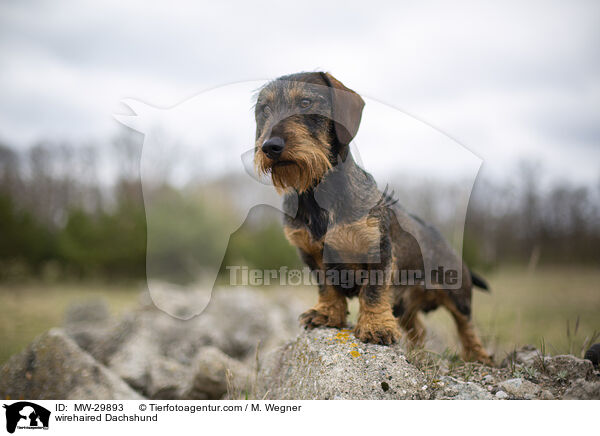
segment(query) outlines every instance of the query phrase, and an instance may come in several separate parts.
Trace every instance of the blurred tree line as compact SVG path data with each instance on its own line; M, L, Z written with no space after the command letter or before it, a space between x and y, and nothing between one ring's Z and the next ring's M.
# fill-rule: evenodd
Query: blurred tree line
M526 262L531 268L538 264L578 264L598 266L600 262L600 182L593 186L578 186L564 180L543 184L544 174L539 165L531 162L521 162L514 178L500 185L485 180L477 182L470 200L466 224L464 248L467 257L488 265L504 262Z
M72 145L60 143L40 143L30 148L18 151L0 143L0 280L34 277L47 279L96 278L112 280L144 279L146 270L146 218L140 178L139 164L143 136L127 130L117 136L108 147L102 149L92 145ZM217 205L214 200L193 189L177 189L166 185L152 191L154 196L159 196L164 206L154 211L161 216L155 216L153 234L159 242L156 254L168 263L185 263L190 252L200 261L222 256L215 241L229 237L230 224L233 220L233 211ZM277 214L263 212L258 220L249 219L233 236L222 265L239 264L265 269L273 265L300 265L295 251L284 239ZM168 210L176 210L176 222L166 222L173 219ZM222 190L233 189L224 178ZM190 277L179 277L183 282Z
M139 170L142 136L128 131L121 134L104 150L92 145L73 146L59 143L41 143L20 152L0 144L0 280L28 277L135 279L145 277L146 259L146 222ZM539 185L540 170L525 164L514 183L501 184L478 180L470 201L463 249L466 260L475 267L482 268L508 262L529 263L585 263L597 265L600 258L600 187L574 186L564 183L543 187ZM172 207L185 211L177 216L178 234L170 234L159 241L159 254L172 262L185 262L178 248L183 244L196 251L201 260L220 255L215 242L225 234L232 216L227 207L216 208L201 195L184 201L185 194L166 185L161 191ZM253 211L260 219L250 219L232 236L223 265L241 264L263 269L300 265L294 249L285 241L277 213ZM430 203L432 213L450 188L440 185L412 194L421 201ZM220 182L223 190L236 189L235 181L224 177Z

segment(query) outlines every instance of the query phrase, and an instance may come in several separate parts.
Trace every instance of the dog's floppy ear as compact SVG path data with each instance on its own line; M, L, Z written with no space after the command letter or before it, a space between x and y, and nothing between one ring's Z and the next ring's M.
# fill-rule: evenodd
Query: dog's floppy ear
M332 103L332 114L336 135L341 144L348 145L357 133L360 124L363 108L365 104L362 98L357 93L346 87L329 73L321 73L321 76L331 89Z

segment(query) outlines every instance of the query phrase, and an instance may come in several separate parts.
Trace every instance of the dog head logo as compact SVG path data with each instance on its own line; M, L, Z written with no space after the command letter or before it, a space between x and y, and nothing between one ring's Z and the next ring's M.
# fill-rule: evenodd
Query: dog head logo
M49 420L51 412L43 407L31 402L22 401L8 405L4 405L6 418L6 428L9 433L14 433L16 429L48 429L49 425Z
M275 87L264 86L266 81L242 82L211 89L170 108L159 108L131 99L121 101L134 113L114 116L118 121L144 135L140 168L147 224L147 256L146 271L150 294L156 306L175 317L188 319L201 313L210 302L210 294L199 292L195 304L173 309L173 292L163 293L165 286L187 292L199 288L213 290L231 235L243 224L252 208L261 205L272 206L291 218L297 214L298 194L321 179L315 188L315 197L320 207L329 213L347 214L368 213L369 208L380 201L408 205L411 211L421 214L409 192L400 190L393 199L390 193L364 203L364 210L344 210L337 196L338 184L346 182L334 168L348 156L374 176L373 183L385 187L389 180L394 187L423 175L449 174L460 181L448 198L442 233L460 257L468 200L482 161L467 149L432 126L401 111L348 89L330 75L313 73L321 79L301 84L293 78L279 78ZM182 228L191 209L197 207L197 199L209 192L216 210L226 203L235 205L235 219L220 224L229 229L223 237L206 236L208 244L223 255L206 257L203 244L191 244ZM399 212L398 223L418 241L432 237L428 229L421 226L399 208L393 209ZM224 174L237 185L227 196L215 195L214 180ZM440 250L423 252L426 269L434 271L447 260L432 257L439 256ZM340 253L333 244L340 238L325 240L324 262L337 262ZM367 259L358 252L352 261L378 262L369 246ZM173 277L185 277L196 286L183 286ZM283 90L291 97L283 103L277 97ZM331 129L322 129L320 123L330 123ZM176 192L177 201L165 194ZM357 143L361 146L364 162L358 152ZM299 125L310 117L312 124ZM277 192L285 195L285 206ZM449 264L447 269L462 269ZM434 218L431 224L440 227Z

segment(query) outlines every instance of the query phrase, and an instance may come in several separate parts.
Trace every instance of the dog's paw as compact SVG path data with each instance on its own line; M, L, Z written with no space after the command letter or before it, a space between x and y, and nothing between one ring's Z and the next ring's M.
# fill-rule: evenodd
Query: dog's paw
M390 345L397 342L400 338L400 331L393 317L390 319L387 317L369 317L368 322L363 319L358 322L354 330L354 335L363 342L385 345Z
M494 362L491 356L487 355L489 354L481 348L477 349L468 351L463 351L462 356L463 360L468 361L474 362L478 362L491 367L495 366Z
M300 315L299 320L302 326L309 330L314 328L323 326L330 327L341 328L345 326L345 313L340 313L340 311L329 308L322 308L316 307L307 311Z

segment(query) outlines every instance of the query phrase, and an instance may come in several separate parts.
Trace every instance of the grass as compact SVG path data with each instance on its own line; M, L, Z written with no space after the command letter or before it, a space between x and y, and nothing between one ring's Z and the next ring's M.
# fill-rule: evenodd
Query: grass
M12 354L17 353L37 336L51 328L62 325L66 308L72 303L87 299L102 298L107 302L112 313L116 315L134 305L138 298L141 287L134 285L109 285L97 283L88 283L82 284L68 283L59 285L36 284L0 285L0 365L6 361Z
M497 362L516 348L526 344L533 344L539 349L543 347L546 353L555 354L573 353L581 356L583 348L589 345L591 339L598 343L598 336L594 337L594 332L600 332L600 269L588 267L555 267L539 268L533 275L524 268L505 267L486 275L492 289L492 293L474 292L474 320L486 347L495 354ZM65 310L70 303L90 298L104 298L115 315L135 305L141 285L72 284L58 285L29 284L16 286L0 285L0 364L27 345L33 338L52 327L61 325ZM459 352L456 333L452 319L445 310L437 310L424 317L428 332L428 348L440 354ZM284 290L305 299L307 308L317 296L316 289L288 289ZM350 303L351 321L355 321L359 303L354 299Z
M600 268L584 267L550 267L540 268L534 273L527 272L524 268L512 267L504 267L486 276L492 288L490 294L474 291L473 304L473 314L475 323L486 346L499 358L525 344L531 344L553 355L571 353L582 357L584 350L592 339L598 340L600 329ZM439 339L437 342L456 345L456 336L450 316L443 311L439 310L432 313L425 318L426 323Z

